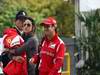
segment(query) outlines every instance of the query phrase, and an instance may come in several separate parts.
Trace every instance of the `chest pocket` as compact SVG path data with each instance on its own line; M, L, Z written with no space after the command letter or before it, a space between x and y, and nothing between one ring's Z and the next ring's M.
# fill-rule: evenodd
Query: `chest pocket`
M52 45L52 43L48 45L50 46L46 46L46 41L43 41L42 47L40 53L43 54L48 55L46 56L54 57L56 53L57 47L59 43L55 43L57 44L54 43Z
M47 54L48 55L54 57L55 55L55 51L56 53L55 49L48 47Z

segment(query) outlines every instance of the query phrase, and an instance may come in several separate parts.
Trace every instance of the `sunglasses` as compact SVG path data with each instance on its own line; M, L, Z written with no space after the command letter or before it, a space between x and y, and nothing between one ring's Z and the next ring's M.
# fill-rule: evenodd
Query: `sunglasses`
M26 23L28 24L24 24L24 26L28 26L29 27L33 24Z

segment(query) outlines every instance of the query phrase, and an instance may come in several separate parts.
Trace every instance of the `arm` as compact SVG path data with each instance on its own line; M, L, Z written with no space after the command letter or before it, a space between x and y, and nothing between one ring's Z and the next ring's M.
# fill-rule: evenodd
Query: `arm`
M38 53L32 57L29 61L29 62L33 64L34 63L35 64L39 63L39 58L40 58Z
M62 68L64 58L64 54L65 48L64 44L61 44L59 48L57 53L56 54L56 55L54 59L54 66L51 70L49 74L50 75L52 75L59 70L60 70L61 66Z
M25 43L20 47L16 49L15 48L15 53L14 51L15 55L21 55L22 52L25 51L31 50L33 47L34 51L35 52L36 52L38 48L38 41L36 40L32 37L33 38L31 38Z
M30 59L30 63L32 63L37 64L35 63L39 64L40 60L40 52L42 45L42 44L45 39L45 37L43 37L40 43L39 42L37 53Z

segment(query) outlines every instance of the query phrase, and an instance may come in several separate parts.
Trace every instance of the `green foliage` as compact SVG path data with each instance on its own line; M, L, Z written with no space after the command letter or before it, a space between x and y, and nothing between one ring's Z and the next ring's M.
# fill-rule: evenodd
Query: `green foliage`
M0 35L3 29L1 29L7 27L5 26L9 26L11 27L15 25L12 23L11 22L13 18L14 20L17 11L19 11L21 9L25 10L26 12L27 10L28 15L33 17L34 19L35 17L36 22L38 29L37 27L37 31L39 34L41 30L42 32L40 25L39 25L42 19L49 16L54 16L58 21L58 30L61 36L62 35L69 36L73 34L74 34L74 5L73 3L69 3L65 1L61 0L1 0L0 3L0 26L3 26L0 29Z
M84 24L86 28L88 36L87 37L84 33L84 31L83 31L79 40L81 49L81 51L82 49L84 54L82 55L85 56L85 52L88 51L89 53L89 58L85 63L85 69L83 66L83 75L98 75L100 72L100 45L99 47L100 43L100 17L99 10L94 11L89 12L82 14L84 13L80 13L78 16L81 22L84 22Z
M76 20L73 18L74 17L74 13L73 13L74 12L74 9L73 8L74 8L74 5L72 5L66 2L62 2L62 5L58 6L57 10L56 10L56 16L59 23L59 31L62 35L64 34L64 35L68 36L68 35L70 35L74 33L74 21ZM66 29L65 29L66 28ZM63 29L63 30L62 29ZM62 31L61 30L62 30ZM62 33L63 33L63 34Z

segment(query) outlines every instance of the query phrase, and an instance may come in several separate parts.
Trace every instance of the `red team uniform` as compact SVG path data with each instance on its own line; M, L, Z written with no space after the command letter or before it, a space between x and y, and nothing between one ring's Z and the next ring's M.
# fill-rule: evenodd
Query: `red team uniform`
M64 42L59 38L57 34L52 38L54 39L50 40L48 40L45 36L44 42L43 40L42 46L40 52L40 58L39 71L39 75L61 75L61 68L63 64L64 57L64 53L65 49ZM34 60L34 62L35 64L38 60L38 56L33 56Z

